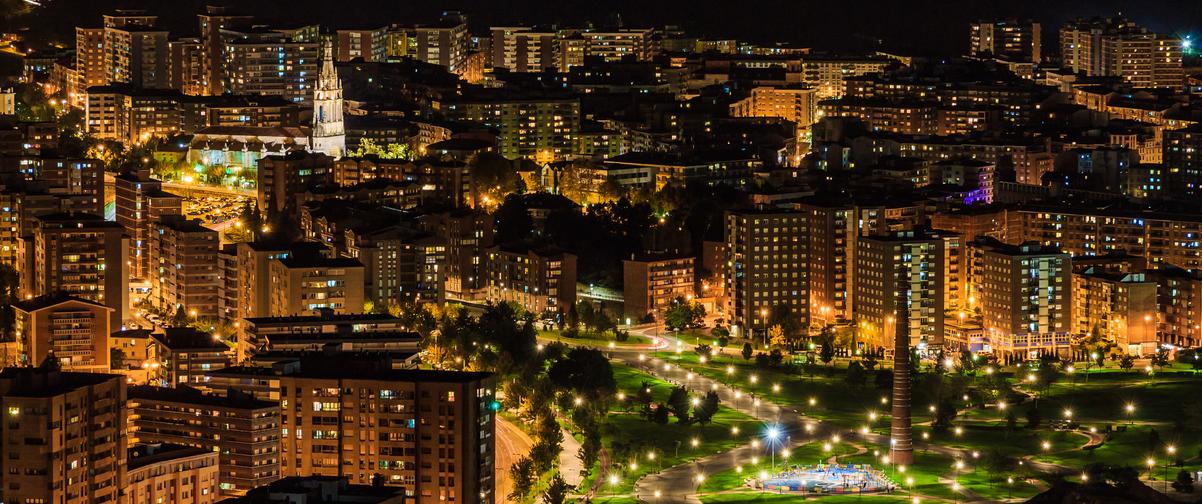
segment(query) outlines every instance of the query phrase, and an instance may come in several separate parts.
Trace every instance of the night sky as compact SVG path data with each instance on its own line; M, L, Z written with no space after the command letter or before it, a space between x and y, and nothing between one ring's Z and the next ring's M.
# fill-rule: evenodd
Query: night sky
M864 49L873 47L873 39L883 39L887 48L954 54L965 50L967 23L975 18L1032 17L1045 24L1045 44L1054 44L1056 27L1071 17L1123 13L1142 24L1163 32L1178 33L1202 30L1202 1L1190 0L828 0L746 0L711 2L683 0L466 0L423 2L411 0L300 0L243 0L231 3L251 13L282 22L320 22L326 25L378 24L391 21L407 23L430 18L445 9L462 9L470 15L474 31L481 32L490 24L516 23L605 24L618 13L627 26L681 24L692 34L757 41L782 41L826 49ZM98 25L100 14L118 6L142 7L160 15L174 34L185 35L196 30L196 15L206 0L46 0L52 5L37 19L59 33L69 33L75 24Z

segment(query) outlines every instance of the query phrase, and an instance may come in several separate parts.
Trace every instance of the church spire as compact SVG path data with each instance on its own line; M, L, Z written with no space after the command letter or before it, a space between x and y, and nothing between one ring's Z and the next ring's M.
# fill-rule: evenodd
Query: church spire
M331 37L324 37L322 41L322 64L314 91L311 142L311 150L325 153L337 159L345 154L345 124L343 118L343 99L342 86L334 64L333 45Z

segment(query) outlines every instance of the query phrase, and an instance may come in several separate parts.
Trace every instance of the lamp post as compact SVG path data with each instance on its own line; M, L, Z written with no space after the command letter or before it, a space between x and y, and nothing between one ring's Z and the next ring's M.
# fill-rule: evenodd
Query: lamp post
M768 348L767 327L768 323L767 319L768 311L766 308L762 308L760 311L762 326L762 332L764 344L764 348Z
M1163 481L1164 492L1167 493L1168 489L1168 479L1169 463L1169 459L1173 457L1176 452L1175 446L1169 445L1166 449L1169 455L1166 459L1164 465L1164 476Z
M765 433L765 438L768 443L771 454L771 461L772 473L775 474L775 451L774 447L780 439L781 433L780 429L775 426L770 426Z

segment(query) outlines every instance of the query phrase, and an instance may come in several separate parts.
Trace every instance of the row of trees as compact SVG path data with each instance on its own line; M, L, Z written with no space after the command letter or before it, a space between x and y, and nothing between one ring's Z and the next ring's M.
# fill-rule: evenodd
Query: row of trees
M423 334L423 346L432 365L443 368L492 371L498 374L504 391L504 407L518 416L521 423L528 426L534 444L529 454L519 459L509 471L515 486L508 499L514 502L527 502L539 494L537 482L546 479L549 483L540 494L545 502L563 502L570 489L558 473L557 464L563 441L561 421L569 419L583 437L580 456L587 471L597 463L601 449L599 418L607 412L616 388L612 366L601 352L586 348L569 349L562 344L537 345L534 315L504 303L488 306L479 317L472 317L455 305L444 306L401 307L400 315L405 325Z

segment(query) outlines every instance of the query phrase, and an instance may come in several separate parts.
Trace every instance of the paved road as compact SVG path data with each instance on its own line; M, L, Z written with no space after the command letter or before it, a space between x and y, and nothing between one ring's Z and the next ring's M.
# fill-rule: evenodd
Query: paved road
M506 498L512 490L513 483L509 475L511 466L521 457L529 453L533 445L532 439L524 432L505 419L496 417L496 444L494 452L496 457L495 467L496 495L501 498Z

